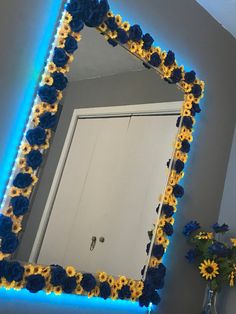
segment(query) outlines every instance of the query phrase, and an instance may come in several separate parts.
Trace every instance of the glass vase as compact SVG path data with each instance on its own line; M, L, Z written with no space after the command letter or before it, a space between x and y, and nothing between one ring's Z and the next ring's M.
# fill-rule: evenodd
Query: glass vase
M217 292L213 290L208 286L206 289L204 300L204 302L201 314L217 314L216 306L216 302Z

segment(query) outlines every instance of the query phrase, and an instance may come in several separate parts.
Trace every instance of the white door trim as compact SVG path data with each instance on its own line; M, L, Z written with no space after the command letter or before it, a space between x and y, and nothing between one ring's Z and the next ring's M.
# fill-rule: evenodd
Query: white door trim
M63 171L67 158L70 148L74 133L77 123L78 119L92 118L113 117L117 117L151 115L158 115L179 114L182 106L182 101L178 101L176 102L169 102L157 103L134 105L129 105L106 107L100 107L81 109L75 109L73 113L69 128L67 134L61 154L50 190L48 197L35 240L32 249L29 260L30 263L36 263L37 261L40 250L51 212Z

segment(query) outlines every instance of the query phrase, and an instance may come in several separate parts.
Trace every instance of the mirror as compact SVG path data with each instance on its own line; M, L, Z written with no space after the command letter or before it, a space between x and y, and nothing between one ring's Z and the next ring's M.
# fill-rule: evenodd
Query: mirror
M41 169L40 181L32 199L31 209L24 224L20 245L15 256L19 260L28 261L45 265L58 264L63 266L72 265L81 271L95 273L101 269L115 276L123 274L138 281L141 277L140 271L148 261L146 246L150 241L148 234L157 218L156 208L159 202L159 198L166 186L168 170L166 163L172 155L174 141L177 133L176 120L180 113L183 95L175 86L168 84L160 78L154 70L145 68L140 60L120 46L115 48L108 44L95 29L85 28L82 33L82 39L74 56L73 65L68 76L69 82L61 106L60 118L50 151Z

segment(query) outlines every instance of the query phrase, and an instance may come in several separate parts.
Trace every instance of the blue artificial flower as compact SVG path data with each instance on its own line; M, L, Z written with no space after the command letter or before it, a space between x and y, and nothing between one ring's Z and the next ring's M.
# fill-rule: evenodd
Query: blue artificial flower
M82 15L81 15L86 26L91 27L96 27L100 25L104 20L105 19L110 8L107 0L100 0L100 2L96 0L86 0L88 1L84 1L83 5L84 5L82 12Z
M75 289L77 285L76 278L74 277L65 277L63 280L62 284L62 288L63 292L68 293L72 293Z
M146 34L142 36L143 44L143 49L145 50L149 50L151 48L154 41L153 37L148 33L146 33Z
M161 64L161 59L158 53L157 52L153 52L155 53L151 54L150 60L149 62L152 66L157 67Z
M49 112L46 112L40 116L39 119L40 121L39 126L44 129L52 129L57 123L57 117L56 115Z
M110 31L114 31L118 29L118 25L117 25L115 17L109 17L105 22L105 23L108 27L110 30Z
M184 79L186 83L190 84L194 82L196 78L196 74L195 71L189 71L191 72L186 72L185 75Z
M3 275L8 282L16 281L17 282L21 281L23 279L24 271L24 267L18 262L7 261L5 264L4 268Z
M85 273L84 275L83 273L83 277L80 284L81 284L82 288L86 291L89 292L95 288L96 286L96 280L93 275L89 273Z
M188 261L190 263L194 262L196 257L198 256L198 251L195 249L190 249L187 253L185 257Z
M192 109L193 109L195 113L200 113L201 112L201 108L200 108L199 104L198 104L194 102L192 102Z
M173 193L176 198L181 198L184 194L184 189L181 185L175 184L177 185L173 186Z
M19 241L15 233L11 232L2 237L1 248L2 253L10 254L13 253L16 249L19 243Z
M54 86L50 86L46 84L39 88L38 93L39 96L42 101L48 103L48 104L52 104L56 102L57 98L57 92L55 87Z
M61 91L65 89L67 85L68 81L68 80L66 76L65 77L63 73L59 72L54 72L52 75L53 81L53 85L56 89Z
M182 152L187 153L190 151L190 147L191 147L189 142L187 140L183 140L181 144L182 144L181 148L180 149Z
M228 231L229 231L229 227L228 225L224 223L225 224L220 225L217 223L215 223L212 227L215 233L224 233Z
M202 89L200 85L198 84L194 84L192 88L191 93L195 96L193 97L198 98L200 97L202 93Z
M100 282L100 297L102 297L104 299L110 298L109 297L111 294L111 289L110 285L106 282L102 282L101 284Z
M70 27L73 32L77 33L81 32L81 31L84 27L84 23L80 16L74 16L72 20L71 22L70 20Z
M18 173L14 179L13 182L13 186L17 187L18 188L22 189L26 188L32 184L33 180L31 176L31 174L27 173Z
M174 51L173 53L170 49L167 53L164 63L165 66L171 66L175 61L175 56Z
M193 121L192 117L188 116L184 116L182 121L182 125L189 129L191 129L193 126Z
M162 289L164 285L164 278L166 273L166 269L164 265L163 264L159 264L158 268L148 268L146 275L145 283L154 289Z
M160 258L163 256L165 251L163 245L159 244L154 244L152 250L152 256L153 256L159 259Z
M172 216L173 216L174 212L174 209L171 205L165 204L162 205L162 210L166 217L168 218Z
M42 275L38 274L34 275L31 275L27 277L26 288L28 290L32 293L36 293L44 288L46 284L45 279Z
M72 16L75 15L79 14L82 8L81 7L81 1L79 0L70 0L70 1L68 4L67 2L66 9Z
M124 285L119 291L118 289L118 295L119 299L127 299L125 298L129 299L131 297L131 293L130 288L128 285Z
M127 33L124 29L120 28L118 28L117 31L117 39L121 44L125 44L127 43L129 39Z
M67 54L66 55L66 51L62 48L55 47L54 50L53 58L52 60L57 67L62 67L66 65L68 61L69 58Z
M166 222L163 228L163 231L167 234L165 235L171 236L173 233L173 225L167 222Z
M51 266L51 279L50 281L53 286L57 286L62 285L63 282L67 276L66 272L64 268L58 265L54 265L56 266Z
M30 151L25 157L26 157L26 162L27 166L31 167L34 171L36 169L41 165L42 161L42 155L40 151L38 150L34 150Z
M71 54L75 52L74 51L78 49L78 44L76 39L70 35L69 34L65 41L65 46L64 48L66 52Z
M178 68L174 69L171 73L171 77L170 78L172 82L173 83L178 83L182 78L182 72L180 68Z
M0 278L3 277L4 277L5 271L5 267L8 262L8 261L3 259L3 260L0 261Z
M21 195L20 196L16 196L12 198L11 197L10 204L12 206L14 215L18 217L19 216L23 215L28 211L29 207L29 200L28 198Z
M27 131L26 138L30 145L41 145L45 144L46 140L46 133L44 129L39 126L38 127L31 129Z
M129 39L135 42L139 42L142 38L142 34L143 35L141 27L139 25L135 24L136 25L131 26L129 30Z
M7 216L5 216L1 214L0 215L0 235L1 237L6 235L7 234L12 231L12 227L13 223L11 218Z
M183 231L184 236L188 237L189 236L193 233L191 232L193 232L199 229L200 228L200 224L196 221L191 221L185 225Z
M231 250L224 245L224 244L217 241L216 241L210 246L209 246L208 250L210 254L215 255L217 255L217 257L226 257L230 256L231 252Z
M175 163L174 170L175 168L176 173L181 173L181 171L183 171L185 165L184 162L178 159L177 159Z
M115 47L119 44L117 42L110 38L106 41L113 47Z

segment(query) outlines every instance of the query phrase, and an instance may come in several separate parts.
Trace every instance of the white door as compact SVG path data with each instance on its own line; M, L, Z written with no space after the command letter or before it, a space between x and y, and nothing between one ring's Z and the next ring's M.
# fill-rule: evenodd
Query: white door
M177 130L175 125L176 115L152 115L148 116L137 116L94 118L78 119L68 151L67 156L52 205L51 212L37 262L43 264L49 264L56 263L64 266L71 265L82 271L94 273L100 269L114 275L124 274L133 278L140 278L140 271L146 260L145 246L148 242L147 231L151 229L156 218L155 209L166 182L166 162L171 156L174 140ZM94 249L90 250L93 235L97 239ZM99 237L104 237L104 243L99 242Z

